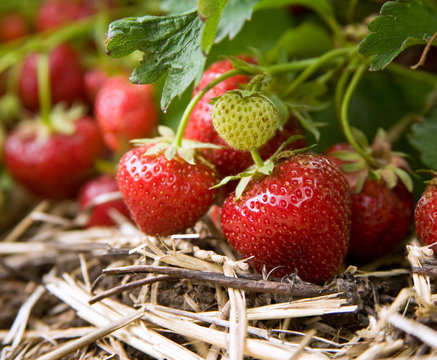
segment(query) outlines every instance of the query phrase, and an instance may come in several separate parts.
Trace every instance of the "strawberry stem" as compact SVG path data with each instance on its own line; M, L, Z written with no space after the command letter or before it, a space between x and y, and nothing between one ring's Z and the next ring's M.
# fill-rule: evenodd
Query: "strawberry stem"
M321 56L314 62L310 65L291 83L286 91L286 94L290 94L292 92L305 81L317 70L323 65L332 60L343 55L348 55L357 49L355 48L348 47L342 48L332 50L326 53Z
M177 147L181 147L184 131L188 122L189 117L193 109L200 99L204 96L206 92L213 88L214 86L230 77L238 75L244 73L244 71L240 69L233 69L223 74L211 82L200 91L196 96L192 98L185 110L183 114L177 130L175 140L173 144Z
M341 106L340 111L340 119L342 128L347 141L351 144L358 154L360 154L367 163L373 167L377 167L376 161L367 153L363 150L356 140L352 132L351 126L350 126L348 113L350 100L353 93L365 71L367 70L367 64L361 64L357 69L352 78L345 92Z
M314 64L320 58L310 58L308 59L298 60L290 62L276 64L265 67L261 67L262 70L271 74L275 74L279 73L290 72L301 70L302 70Z
M43 123L50 129L52 129L52 125L50 119L51 103L50 80L49 57L47 53L38 53L37 68L38 92L40 110L41 108L41 115Z
M254 162L257 167L261 167L264 166L264 162L261 157L257 149L254 149L250 151L252 158Z

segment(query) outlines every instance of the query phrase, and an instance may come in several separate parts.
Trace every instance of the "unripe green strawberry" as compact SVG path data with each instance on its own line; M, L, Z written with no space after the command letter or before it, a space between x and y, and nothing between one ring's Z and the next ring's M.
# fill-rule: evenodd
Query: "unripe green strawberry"
M266 143L275 133L278 127L279 119L279 115L275 106L267 97L260 93L256 92L237 90L232 90L217 98L213 104L211 114L213 125L218 133L229 146L235 149L249 151L260 147Z

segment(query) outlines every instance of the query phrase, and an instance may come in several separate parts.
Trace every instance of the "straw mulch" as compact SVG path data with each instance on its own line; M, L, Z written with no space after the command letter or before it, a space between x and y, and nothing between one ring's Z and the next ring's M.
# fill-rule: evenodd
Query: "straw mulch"
M188 359L294 359L408 359L437 358L437 315L433 283L435 259L432 250L419 246L416 239L411 238L395 253L362 269L350 266L331 282L322 286L305 283L294 275L281 279L273 278L274 274L255 275L244 260L239 260L207 216L184 234L163 238L146 237L131 223L114 212L118 227L85 229L81 226L87 214L78 214L74 203L51 204L45 201L33 208L0 242L0 327L1 359Z

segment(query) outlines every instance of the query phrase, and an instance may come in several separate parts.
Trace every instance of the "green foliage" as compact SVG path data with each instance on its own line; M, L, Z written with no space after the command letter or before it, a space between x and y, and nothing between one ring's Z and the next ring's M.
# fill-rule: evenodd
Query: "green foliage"
M200 39L203 23L195 11L179 15L161 16L147 16L135 18L127 18L115 21L110 24L108 32L107 47L109 53L116 58L125 57L137 49L144 53L143 59L131 75L131 82L143 84L153 83L163 76L167 76L165 82L161 99L161 108L166 109L173 98L181 95L184 91L195 79L199 79L202 73L206 58L200 47Z
M364 55L370 56L374 55L371 64L371 70L380 70L384 68L396 58L403 50L409 46L417 44L423 44L430 40L437 29L437 13L434 8L429 7L424 0L409 0L405 1L389 1L384 4L381 9L381 15L372 21L369 26L370 33L361 43L358 50Z
M198 0L198 12L202 19L205 19L205 23L202 32L201 46L204 53L207 54L209 53L214 42L217 30L222 13L229 0Z
M333 9L329 1L325 0L262 0L257 4L256 9L276 7L281 7L293 5L299 5L307 7L319 13L323 13L329 16L334 16Z
M229 0L228 4L224 9L222 16L219 23L216 38L216 43L221 41L228 36L232 40L239 32L242 28L246 20L249 20L251 17L253 8L259 0Z
M409 139L411 143L419 152L420 159L421 159L425 166L433 170L437 170L437 143L436 139L437 129L437 106L433 106L435 107L425 116L423 118L421 122L413 125L412 130Z
M277 59L281 56L286 56L287 58L298 57L309 57L318 56L332 49L333 45L333 40L327 29L317 23L309 22L305 22L297 26L287 29L278 40L275 45L266 55L267 59L272 61Z

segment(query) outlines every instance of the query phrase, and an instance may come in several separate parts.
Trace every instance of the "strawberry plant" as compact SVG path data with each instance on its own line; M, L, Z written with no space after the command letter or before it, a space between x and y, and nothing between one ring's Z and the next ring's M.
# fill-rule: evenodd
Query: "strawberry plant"
M437 6L435 0L19 0L0 2L0 230L7 235L0 243L1 328L12 328L2 339L2 358L69 358L78 347L83 358L144 358L132 346L154 358L189 359L283 359L303 357L344 358L413 357L436 354L435 313L437 170ZM52 293L69 305L30 312L31 306L56 302L45 297L44 291ZM73 313L97 327L65 331ZM17 284L22 283L23 310L18 311L14 295ZM38 336L38 331L59 323L63 330ZM59 336L86 335L63 345ZM56 338L56 351L43 354L54 345L46 337ZM15 324L10 320L12 313L20 313ZM105 336L94 345L88 339ZM424 173L435 178L423 182ZM47 313L48 319L33 319ZM142 271L152 274L140 279Z
M437 11L434 2L417 0L387 1L380 7L372 2L350 3L346 12L340 11L342 1L272 0L175 2L168 0L156 5L105 1L101 2L37 0L25 11L11 5L2 10L5 20L19 14L23 22L0 49L0 69L4 77L3 96L0 104L6 119L2 127L6 135L3 165L17 182L26 186L36 195L46 197L72 196L89 175L97 171L96 160L103 155L112 172L118 163L118 184L135 221L141 230L152 235L184 231L205 214L214 201L221 203L226 196L222 220L226 238L244 258L253 256L256 269L279 266L289 274L297 269L298 274L313 281L325 280L339 269L347 247L353 260L368 262L390 252L412 232L412 216L415 203L424 188L414 169L437 167L434 133L436 120L435 91L437 75L422 69L436 42ZM325 153L330 162L348 182L350 194L344 189L320 194L324 207L336 214L336 243L321 246L339 248L337 257L319 276L309 273L303 264L305 259L295 263L285 256L278 262L257 257L242 240L234 240L236 234L243 237L244 231L233 229L227 209L240 206L253 197L262 196L273 183L279 189L287 179L276 180L283 171L307 171L304 160L301 170L291 169L298 159L319 159L314 153ZM300 248L325 234L323 213L302 215L304 221L292 210L284 210L288 231L310 240L280 240L283 245ZM79 136L79 128L85 120L93 129L89 139L78 141L80 149L59 150ZM90 117L70 119L79 104L87 104ZM46 148L54 148L40 166L31 156L38 152L40 161ZM311 234L297 225L308 220L314 221ZM274 197L285 196L290 202L296 189L287 189L287 194L272 193ZM273 253L281 252L274 248L277 238L263 238L262 242L271 243ZM84 160L87 147L91 154L86 161L73 157L80 152ZM245 225L248 214L241 212L238 222ZM255 232L265 234L267 225L260 224ZM376 13L367 27L366 18ZM21 122L20 116L35 119ZM124 75L131 70L130 83ZM100 136L107 147L104 154ZM351 215L351 234L349 230L349 211Z

